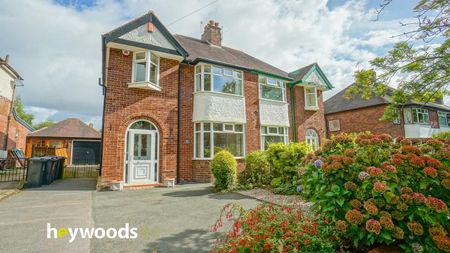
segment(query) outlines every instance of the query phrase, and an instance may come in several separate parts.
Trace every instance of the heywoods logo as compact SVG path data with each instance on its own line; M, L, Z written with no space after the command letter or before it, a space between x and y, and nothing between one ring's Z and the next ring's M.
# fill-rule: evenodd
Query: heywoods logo
M120 229L112 228L73 228L69 227L53 228L50 223L47 223L47 239L61 239L64 237L69 237L69 243L71 243L78 237L84 239L88 238L90 239L94 238L101 239L105 238L114 239L118 238L121 239L134 239L138 238L137 228L130 228L129 224L125 222L125 227L119 228Z

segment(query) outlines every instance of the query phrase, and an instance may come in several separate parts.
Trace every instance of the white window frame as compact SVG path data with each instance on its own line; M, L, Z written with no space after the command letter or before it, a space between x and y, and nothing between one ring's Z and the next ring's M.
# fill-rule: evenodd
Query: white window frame
M405 108L404 110L404 114L405 124L417 124L428 125L430 124L429 111L428 109L420 108L416 107L413 107L409 108ZM419 115L423 115L422 118L425 119L425 118L428 120L422 122L418 119L420 118ZM416 116L417 120L414 119Z
M317 150L320 146L320 140L318 132L314 129L310 128L306 130L305 137L305 141L312 146L313 150ZM313 136L310 134L308 133L312 133L315 135Z
M243 138L242 151L243 155L235 158L237 159L241 159L245 157L246 153L246 143L245 124L239 123L235 123L213 122L194 122L194 146L193 151L194 149L193 159L198 160L210 160L215 156L214 149L214 133L241 133ZM204 157L204 136L205 132L210 134L210 157ZM222 130L214 130L214 124L222 124ZM205 131L204 128L205 124L210 124L210 130ZM242 125L242 131L236 131L236 125ZM197 154L197 142L200 146L200 150L201 154ZM225 125L232 126L233 130L226 130ZM197 139L197 133L200 133L200 140ZM199 124L200 128L201 129L197 129L197 124Z
M155 86L159 87L160 71L160 57L156 54L153 52L149 50L140 50L142 51L137 51L133 52L132 73L131 82L132 84L141 83L149 83ZM143 62L147 63L146 64L145 75L145 80L143 81L135 81L135 66L137 63L141 63ZM150 81L150 68L151 64L156 66L156 71L157 75L156 79L156 83ZM140 53L145 53L145 59L136 60L136 55ZM151 61L151 56L153 55L157 57L157 63Z
M311 86L304 86L304 93L305 105L305 109L310 110L317 110L318 108L318 102L317 87ZM315 99L315 105L308 105L308 99L307 99L309 95L313 95ZM313 92L307 92L308 89L313 89Z
M450 113L444 112L442 111L438 111L438 119L439 127L448 127L446 128L450 127L450 122L449 117ZM444 118L446 123L445 124L441 124L440 119L443 118Z
M260 127L261 138L260 141L260 149L264 151L265 149L264 150L265 137L270 136L279 136L284 137L283 142L285 144L287 144L289 140L289 131L288 127L271 126L267 126L265 125ZM276 129L276 132L274 133L270 133L269 129ZM283 129L283 133L280 133L280 130ZM264 132L264 128L266 129Z
M243 71L238 70L217 65L201 63L194 66L194 92L210 92L230 95L235 96L240 96L240 97L244 96L244 75ZM219 75L214 73L214 68L222 68L222 76L231 76L236 79L240 80L241 87L241 94L236 94L223 92L214 90L214 75ZM205 89L204 80L204 76L210 74L210 89L208 90ZM210 72L205 72L205 66L210 66ZM231 71L232 75L225 75L225 71ZM198 89L197 84L199 77L200 79L200 89ZM198 67L200 67L200 71L198 71Z
M259 99L264 100L282 102L286 102L286 86L285 82L279 79L274 78L263 75L259 75L258 77L259 89ZM274 99L266 98L263 97L262 90L263 86L281 89L282 93L282 100L278 100ZM269 80L275 82L272 84L269 83Z

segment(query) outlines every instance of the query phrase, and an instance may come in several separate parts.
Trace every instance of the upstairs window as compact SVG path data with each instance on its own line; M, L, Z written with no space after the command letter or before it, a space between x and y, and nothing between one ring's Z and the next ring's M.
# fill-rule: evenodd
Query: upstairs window
M317 91L316 87L306 87L304 88L305 94L305 107L307 108L314 109L318 108L317 95Z
M159 86L159 65L160 61L159 57L155 54L148 50L147 51L135 52L133 55L132 83L144 82L148 82L154 85Z
M404 117L405 123L410 124L429 124L429 113L427 109L417 108L407 108L405 109L404 110Z
M259 79L260 93L260 97L261 99L265 99L277 101L286 101L285 88L285 84L283 81L259 75Z
M442 127L449 127L450 125L450 113L442 112L438 112L438 118L439 126Z
M241 71L226 68L218 66L205 64L197 64L195 68L195 91L210 91L230 94L239 95L243 95L243 75Z

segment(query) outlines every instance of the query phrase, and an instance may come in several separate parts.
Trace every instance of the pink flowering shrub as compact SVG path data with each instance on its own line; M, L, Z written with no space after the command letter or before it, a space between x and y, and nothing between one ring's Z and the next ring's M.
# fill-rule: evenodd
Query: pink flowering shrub
M450 240L448 233L450 228L448 218L449 214L448 205L450 198L450 143L432 139L427 141L419 140L398 140L394 143L390 136L364 133L357 135L339 135L328 141L321 150L307 156L303 161L304 167L301 172L303 195L314 202L313 210L322 215L324 219L329 219L341 236L343 242L354 251L363 251L380 244L397 244L407 252L418 252L419 248L424 252L448 252L450 248Z

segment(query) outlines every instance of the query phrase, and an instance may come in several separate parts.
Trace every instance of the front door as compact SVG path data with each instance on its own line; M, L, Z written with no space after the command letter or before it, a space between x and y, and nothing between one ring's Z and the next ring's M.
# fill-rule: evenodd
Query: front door
M128 175L128 184L141 184L156 183L158 182L157 163L157 155L156 151L157 145L156 131L152 130L130 130L129 143L129 157L128 162L129 166Z

